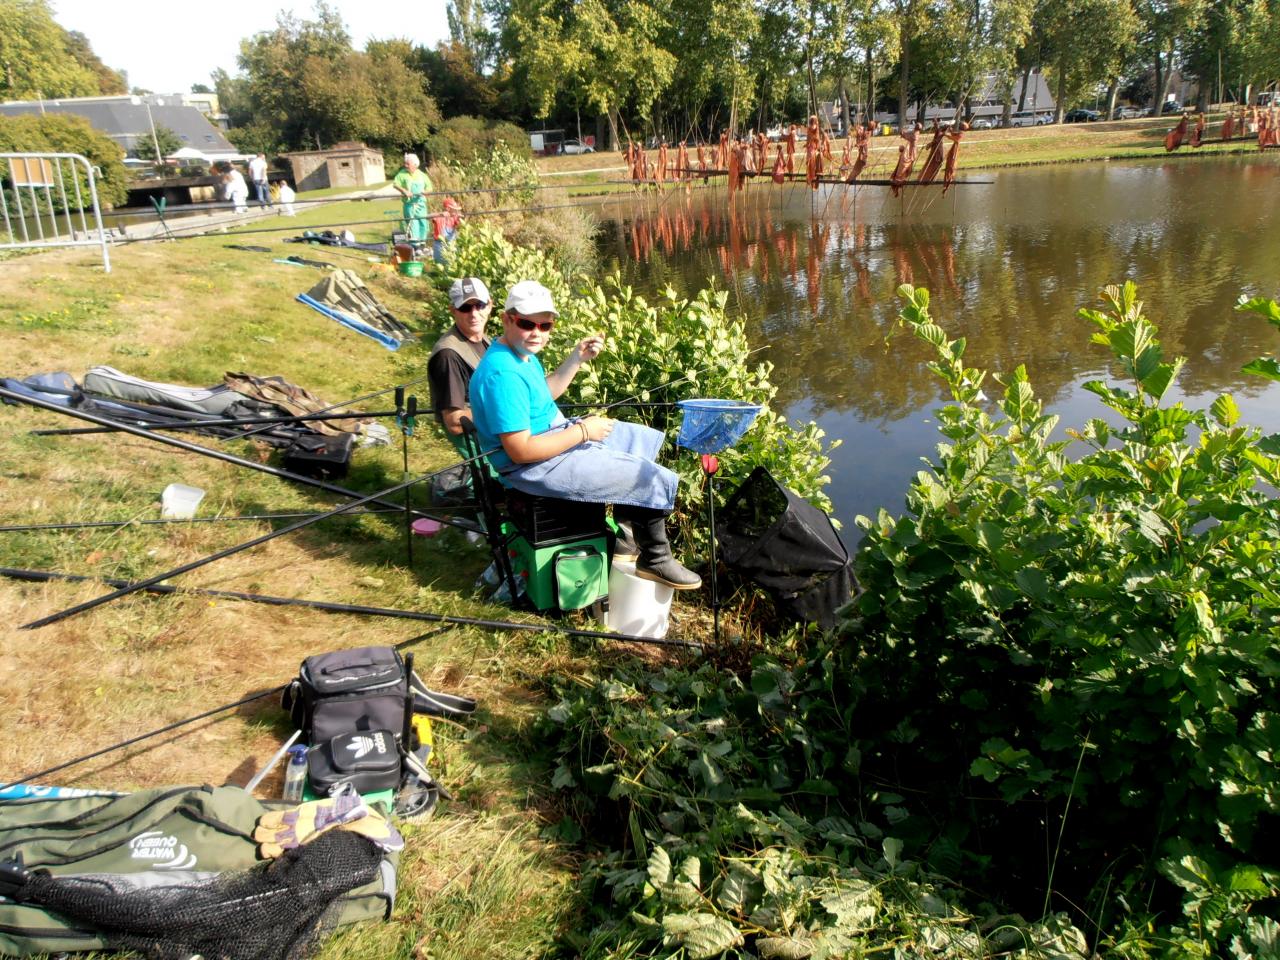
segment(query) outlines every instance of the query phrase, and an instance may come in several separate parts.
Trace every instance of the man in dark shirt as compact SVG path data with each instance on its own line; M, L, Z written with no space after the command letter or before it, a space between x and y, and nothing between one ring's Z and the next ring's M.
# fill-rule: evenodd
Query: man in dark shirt
M479 278L465 277L454 281L449 291L450 311L455 324L434 344L428 363L428 374L433 410L451 437L461 435L461 418L470 416L469 385L472 374L489 347L490 341L485 334L485 327L491 311L491 297L485 284Z

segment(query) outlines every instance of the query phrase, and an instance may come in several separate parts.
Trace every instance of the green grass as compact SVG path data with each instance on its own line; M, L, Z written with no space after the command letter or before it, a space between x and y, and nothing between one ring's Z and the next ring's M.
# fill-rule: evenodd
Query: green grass
M288 680L306 655L347 646L408 643L428 684L479 698L480 717L464 728L438 724L437 775L456 796L430 822L410 828L395 919L346 931L324 950L327 958L542 956L575 909L573 850L541 836L556 815L531 722L542 708L542 673L620 654L550 634L523 634L333 614L207 598L133 595L33 633L9 629L0 639L10 710L0 762L12 775L24 775ZM271 218L204 238L117 245L107 275L91 251L69 250L13 259L0 274L0 337L6 377L63 369L79 380L93 364L108 364L143 378L193 385L216 384L227 370L282 376L333 403L422 376L436 328L430 286L369 264L364 253L282 242L306 227L385 218L395 201L347 202L304 208L296 219ZM0 406L0 497L5 524L158 518L160 491L173 481L206 489L200 516L327 510L339 498L123 433L36 438L29 430L82 425L64 416L23 406ZM400 518L362 517L328 520L175 578L178 584L498 619L513 613L472 593L489 557L452 530L416 544L410 565ZM119 789L190 783L244 782L291 731L273 699L57 774L58 783ZM280 523L244 522L11 533L0 539L0 565L131 579L152 576L265 533ZM290 253L352 267L423 340L393 353L298 304L292 299L320 279L321 271L272 263ZM25 584L0 580L0 614L11 627L106 592L97 584ZM370 492L400 482L403 456L398 435L391 447L358 449L348 485ZM457 460L426 419L409 442L410 471L421 475ZM253 443L190 439L252 460L278 464L279 454ZM361 239L385 239L391 224L355 226ZM229 242L269 245L267 254L230 250ZM264 796L279 790L279 773L264 784ZM411 389L425 409L428 393L423 383ZM365 409L389 409L386 397L363 404Z

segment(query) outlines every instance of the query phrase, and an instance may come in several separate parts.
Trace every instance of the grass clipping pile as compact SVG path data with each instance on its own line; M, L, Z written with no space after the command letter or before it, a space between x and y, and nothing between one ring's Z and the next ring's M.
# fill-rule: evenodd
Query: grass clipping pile
M117 879L100 876L56 877L32 872L11 896L18 901L41 904L77 924L99 930L113 949L135 951L154 960L185 960L193 956L247 960L301 960L312 955L323 938L339 921L342 896L376 879L382 859L381 850L367 839L344 830L332 830L276 859L247 870L161 888L122 886Z

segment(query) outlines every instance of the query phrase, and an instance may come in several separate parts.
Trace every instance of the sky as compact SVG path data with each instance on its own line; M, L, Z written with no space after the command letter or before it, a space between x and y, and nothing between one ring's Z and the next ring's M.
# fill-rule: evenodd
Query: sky
M194 82L211 86L210 73L219 66L234 75L240 40L275 26L277 12L290 9L299 19L311 19L314 7L307 1L273 0L263 4L241 3L199 8L176 5L170 0L133 0L124 6L97 0L52 0L55 19L64 28L86 34L95 53L110 68L127 71L129 85L160 93L188 92ZM446 0L425 0L411 4L377 3L366 0L330 0L330 4L342 17L357 50L369 39L407 38L416 45L433 46L447 37Z

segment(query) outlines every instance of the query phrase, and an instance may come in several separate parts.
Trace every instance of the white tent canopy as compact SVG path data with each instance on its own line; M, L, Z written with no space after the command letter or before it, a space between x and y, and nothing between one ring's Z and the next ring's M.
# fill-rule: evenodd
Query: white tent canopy
M198 160L209 161L210 157L203 152L193 147L183 147L168 155L165 159L174 160Z

